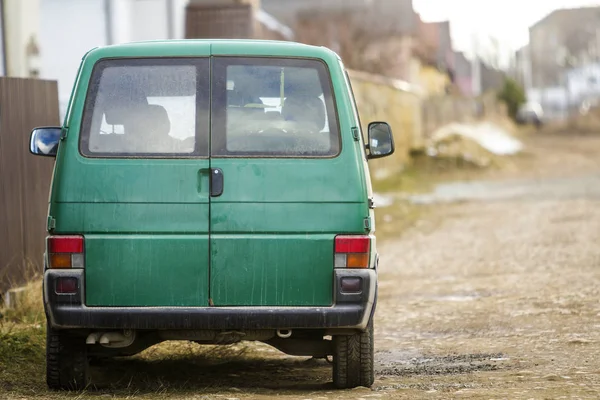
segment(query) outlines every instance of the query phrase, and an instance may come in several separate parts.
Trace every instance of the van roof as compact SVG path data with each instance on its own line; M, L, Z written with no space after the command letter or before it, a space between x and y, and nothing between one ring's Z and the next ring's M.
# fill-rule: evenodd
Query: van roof
M131 57L155 57L159 56L176 57L183 57L204 56L216 54L220 55L255 56L288 56L328 59L334 58L341 59L338 55L330 49L293 42L266 40L238 39L184 39L180 40L156 40L135 42L98 47L90 51L86 56L97 59L106 58Z

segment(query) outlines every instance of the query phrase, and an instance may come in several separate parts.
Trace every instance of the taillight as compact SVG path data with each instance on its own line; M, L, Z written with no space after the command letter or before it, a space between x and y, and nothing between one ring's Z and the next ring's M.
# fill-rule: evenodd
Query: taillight
M84 238L81 236L50 236L47 241L48 261L48 267L54 269L77 268L84 268Z
M337 236L335 239L335 268L369 268L370 250L371 241L369 236Z

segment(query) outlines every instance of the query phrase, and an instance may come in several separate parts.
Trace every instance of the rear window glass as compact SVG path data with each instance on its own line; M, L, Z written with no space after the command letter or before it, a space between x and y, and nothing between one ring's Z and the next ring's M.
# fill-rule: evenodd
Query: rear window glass
M325 157L338 155L340 149L340 137L329 75L325 64L316 60L296 59L236 58L215 58L213 82L213 111L211 144L213 156L302 157Z
M209 106L209 59L196 59L194 60L118 60L102 61L96 65L89 90L81 136L81 150L84 155L125 156L208 156Z
M83 155L94 157L155 157L166 158L189 157L334 157L340 152L340 136L329 74L325 63L312 59L215 57L212 62L207 58L103 60L95 65L85 106L80 137L80 149Z

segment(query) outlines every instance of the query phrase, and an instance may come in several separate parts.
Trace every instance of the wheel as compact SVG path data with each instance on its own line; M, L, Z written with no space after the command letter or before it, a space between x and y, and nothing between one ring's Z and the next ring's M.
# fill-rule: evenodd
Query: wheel
M374 382L374 344L373 323L371 320L366 331L354 335L334 336L333 375L334 386L341 389L354 388L359 386L370 387Z
M50 389L57 390L82 390L88 385L88 362L85 339L70 335L66 332L52 329L48 323L47 329L46 358L47 384Z

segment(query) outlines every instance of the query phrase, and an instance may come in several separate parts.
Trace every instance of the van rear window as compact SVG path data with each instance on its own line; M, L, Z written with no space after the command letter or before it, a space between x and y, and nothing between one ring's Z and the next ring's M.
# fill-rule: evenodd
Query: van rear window
M132 59L100 61L94 68L86 101L80 139L80 149L83 155L95 157L234 157L331 157L340 153L340 137L331 84L326 64L316 60L284 58L232 57L216 57L211 61L207 58L181 59ZM211 98L211 68L213 72Z
M87 97L79 147L83 155L117 157L183 157L187 156L208 157L210 77L210 62L208 58L191 59L165 59L107 60L96 63Z
M340 140L337 119L328 70L322 61L303 59L245 58L221 57L214 60L213 75L213 110L211 146L213 156L302 157L328 157L337 155L340 150Z

